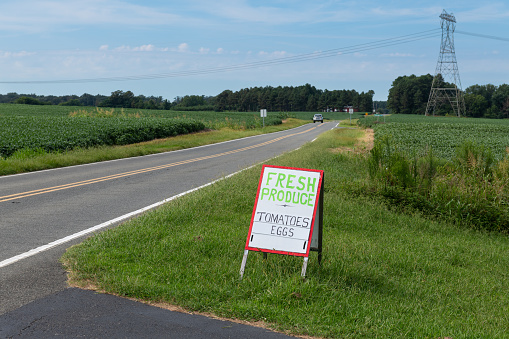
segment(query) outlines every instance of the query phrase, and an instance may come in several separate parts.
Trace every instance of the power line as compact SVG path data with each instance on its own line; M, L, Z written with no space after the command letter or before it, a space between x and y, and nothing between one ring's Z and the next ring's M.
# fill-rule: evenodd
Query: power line
M473 33L462 31L456 30L455 32L460 34L473 36L490 39L502 41L509 42L509 38L499 37L491 35L487 35L481 34Z
M262 61L221 67L205 68L201 69L167 73L150 74L115 77L94 78L80 79L54 80L24 81L0 81L0 84L62 84L81 83L104 82L112 82L144 80L192 76L235 71L270 66L294 63L339 56L346 54L351 54L376 49L388 47L440 36L440 28L430 30L377 41L368 43L353 45L348 47L333 49L317 52L297 55L290 57L285 57Z

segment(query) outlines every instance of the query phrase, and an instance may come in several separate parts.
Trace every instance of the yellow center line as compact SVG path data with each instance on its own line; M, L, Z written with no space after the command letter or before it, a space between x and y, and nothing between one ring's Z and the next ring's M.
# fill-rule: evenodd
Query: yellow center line
M253 145L238 149L216 154L181 161L163 165L136 170L111 175L87 180L50 187L3 196L0 197L0 202L4 202L28 197L67 189L77 187L83 186L106 181L120 178L128 176L150 172L199 161L211 159L223 156L237 153L267 145L284 139L290 137L311 131L318 127L312 127L310 129L280 137L258 144Z

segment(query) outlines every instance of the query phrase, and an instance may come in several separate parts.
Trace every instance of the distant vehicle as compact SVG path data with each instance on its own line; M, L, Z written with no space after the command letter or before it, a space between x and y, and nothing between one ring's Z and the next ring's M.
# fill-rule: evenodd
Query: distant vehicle
M323 118L322 114L315 114L313 118L313 123L318 122L318 121L322 123L323 123Z

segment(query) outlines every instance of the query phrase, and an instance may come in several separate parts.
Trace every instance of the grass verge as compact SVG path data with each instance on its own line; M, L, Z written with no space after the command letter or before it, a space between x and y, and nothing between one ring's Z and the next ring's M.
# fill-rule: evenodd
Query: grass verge
M460 229L451 224L437 220L430 221L416 212L410 215L391 210L379 199L363 196L349 197L344 188L366 180L368 168L365 153L346 151L360 148L357 141L364 135L360 130L341 129L327 132L314 142L270 162L275 165L322 169L325 173L324 232L324 259L320 267L313 252L305 281L300 278L301 258L271 255L265 261L260 253L250 253L243 282L239 281L239 270L253 206L261 167L256 167L165 205L111 230L100 233L81 244L70 248L62 259L69 272L70 283L79 286L93 286L102 291L148 301L178 305L187 310L212 313L223 317L264 322L274 329L294 334L336 338L416 337L421 338L454 337L509 337L509 272L509 239L502 234Z
M269 126L263 128L249 129L242 129L222 128L219 130L212 130L162 139L122 146L103 146L84 149L77 149L65 152L59 152L49 153L37 150L24 150L6 159L0 158L0 175L6 175L83 164L145 155L170 151L194 147L251 136L266 133L271 133L300 126L309 122L296 119L289 119L281 125Z

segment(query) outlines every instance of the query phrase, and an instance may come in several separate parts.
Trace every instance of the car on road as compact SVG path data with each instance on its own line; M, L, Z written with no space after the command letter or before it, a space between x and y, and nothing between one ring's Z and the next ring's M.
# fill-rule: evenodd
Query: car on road
M313 123L318 122L318 121L322 123L323 123L323 118L322 114L315 114L313 117Z

